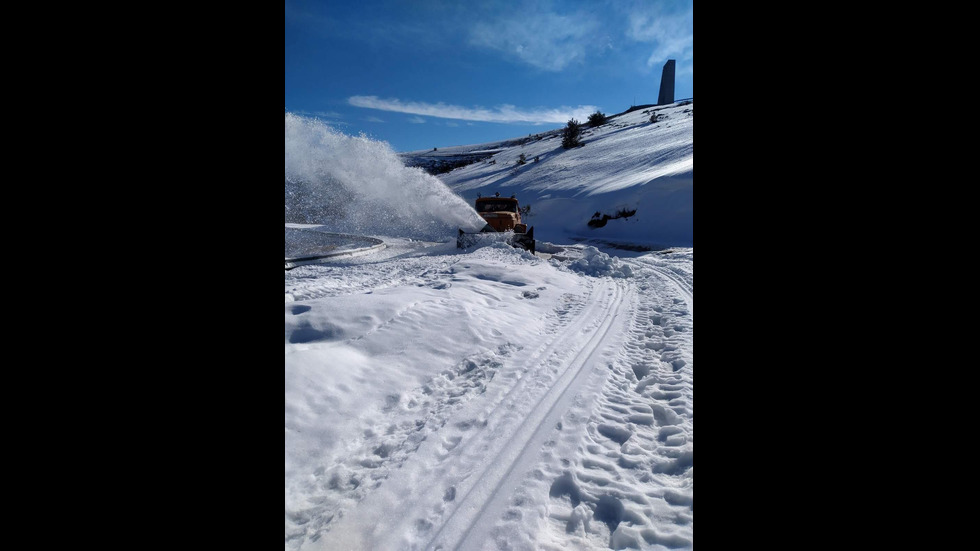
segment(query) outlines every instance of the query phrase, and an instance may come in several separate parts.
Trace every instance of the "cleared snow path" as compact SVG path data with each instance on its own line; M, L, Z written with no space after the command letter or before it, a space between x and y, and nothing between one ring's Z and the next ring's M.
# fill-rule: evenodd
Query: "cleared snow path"
M510 251L487 248L470 255L394 256L386 261L299 269L286 278L287 343L287 377L287 420L290 400L290 354L328 358L348 350L371 351L403 333L397 326L417 317L420 343L442 335L460 340L457 358L431 372L423 384L402 390L394 383L386 383L383 409L376 412L370 400L364 403L357 423L341 431L329 453L292 466L288 449L292 430L287 422L287 549L456 550L676 549L693 548L693 249L617 260L632 269L632 277L594 277L575 272L576 262L545 262ZM289 320L339 306L350 295L378 297L364 324L327 331L326 317L316 327L328 340L304 343L302 327ZM379 382L414 364L395 355L379 355L373 360L406 363L377 373ZM290 470L311 470L307 480L290 474Z
M436 549L476 549L489 540L494 522L505 517L513 493L519 489L522 480L539 459L539 450L551 442L552 434L561 424L561 417L572 405L572 401L593 370L601 367L602 353L624 330L624 318L620 311L629 292L624 283L606 279L597 281L585 308L550 341L532 354L528 375L516 385L498 407L519 412L502 416L501 427L489 427L475 443L474 457L493 456L486 469L469 487L463 498L426 547ZM531 409L525 413L520 411L530 404Z

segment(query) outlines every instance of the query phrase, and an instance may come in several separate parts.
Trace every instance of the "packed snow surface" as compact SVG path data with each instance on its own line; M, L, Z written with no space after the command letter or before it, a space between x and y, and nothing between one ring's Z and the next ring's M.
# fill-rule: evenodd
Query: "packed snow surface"
M453 173L487 167L465 167L438 178L404 166L387 145L340 135L316 122L286 115L286 236L309 236L311 232L362 233L385 242L385 248L364 256L331 258L285 271L285 549L444 550L693 549L693 245L666 232L586 239L589 230L576 227L539 241L536 255L497 242L469 249L456 248L455 227L476 215L454 187L467 179ZM619 204L642 211L642 188L658 185L666 176L620 188L608 176L590 175L597 188L565 189L564 198L584 200L587 210ZM675 150L659 163L637 166L637 181L686 161ZM515 188L520 197L536 184L554 192L566 184L542 175ZM667 240L668 249L616 248L608 243L648 243ZM445 210L419 223L404 212L426 212L433 203ZM693 173L680 173L670 186L693 186ZM501 155L520 146L482 146ZM641 221L633 226L655 232L655 226ZM379 221L371 218L370 211L386 213Z

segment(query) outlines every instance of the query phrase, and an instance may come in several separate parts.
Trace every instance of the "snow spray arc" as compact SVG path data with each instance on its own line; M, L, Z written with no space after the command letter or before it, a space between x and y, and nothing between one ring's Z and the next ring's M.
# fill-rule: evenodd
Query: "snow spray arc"
M337 132L321 121L285 112L285 223L321 224L334 232L401 237L433 241L444 241L455 238L458 228L480 228L485 223L468 204L441 181L420 169L406 167L386 142L376 141L365 136L353 137Z

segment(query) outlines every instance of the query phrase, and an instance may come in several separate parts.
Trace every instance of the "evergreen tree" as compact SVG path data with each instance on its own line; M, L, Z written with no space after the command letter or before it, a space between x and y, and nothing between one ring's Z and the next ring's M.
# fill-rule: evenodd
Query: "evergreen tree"
M580 137L581 133L580 123L574 118L569 120L562 133L562 146L564 149L568 149L582 145Z

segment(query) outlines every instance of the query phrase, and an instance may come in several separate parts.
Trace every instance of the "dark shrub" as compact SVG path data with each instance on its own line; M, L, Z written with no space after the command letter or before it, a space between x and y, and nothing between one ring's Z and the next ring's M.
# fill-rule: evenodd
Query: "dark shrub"
M597 111L588 117L589 122L592 127L596 127L600 125L604 124L608 121L608 117L599 111Z

